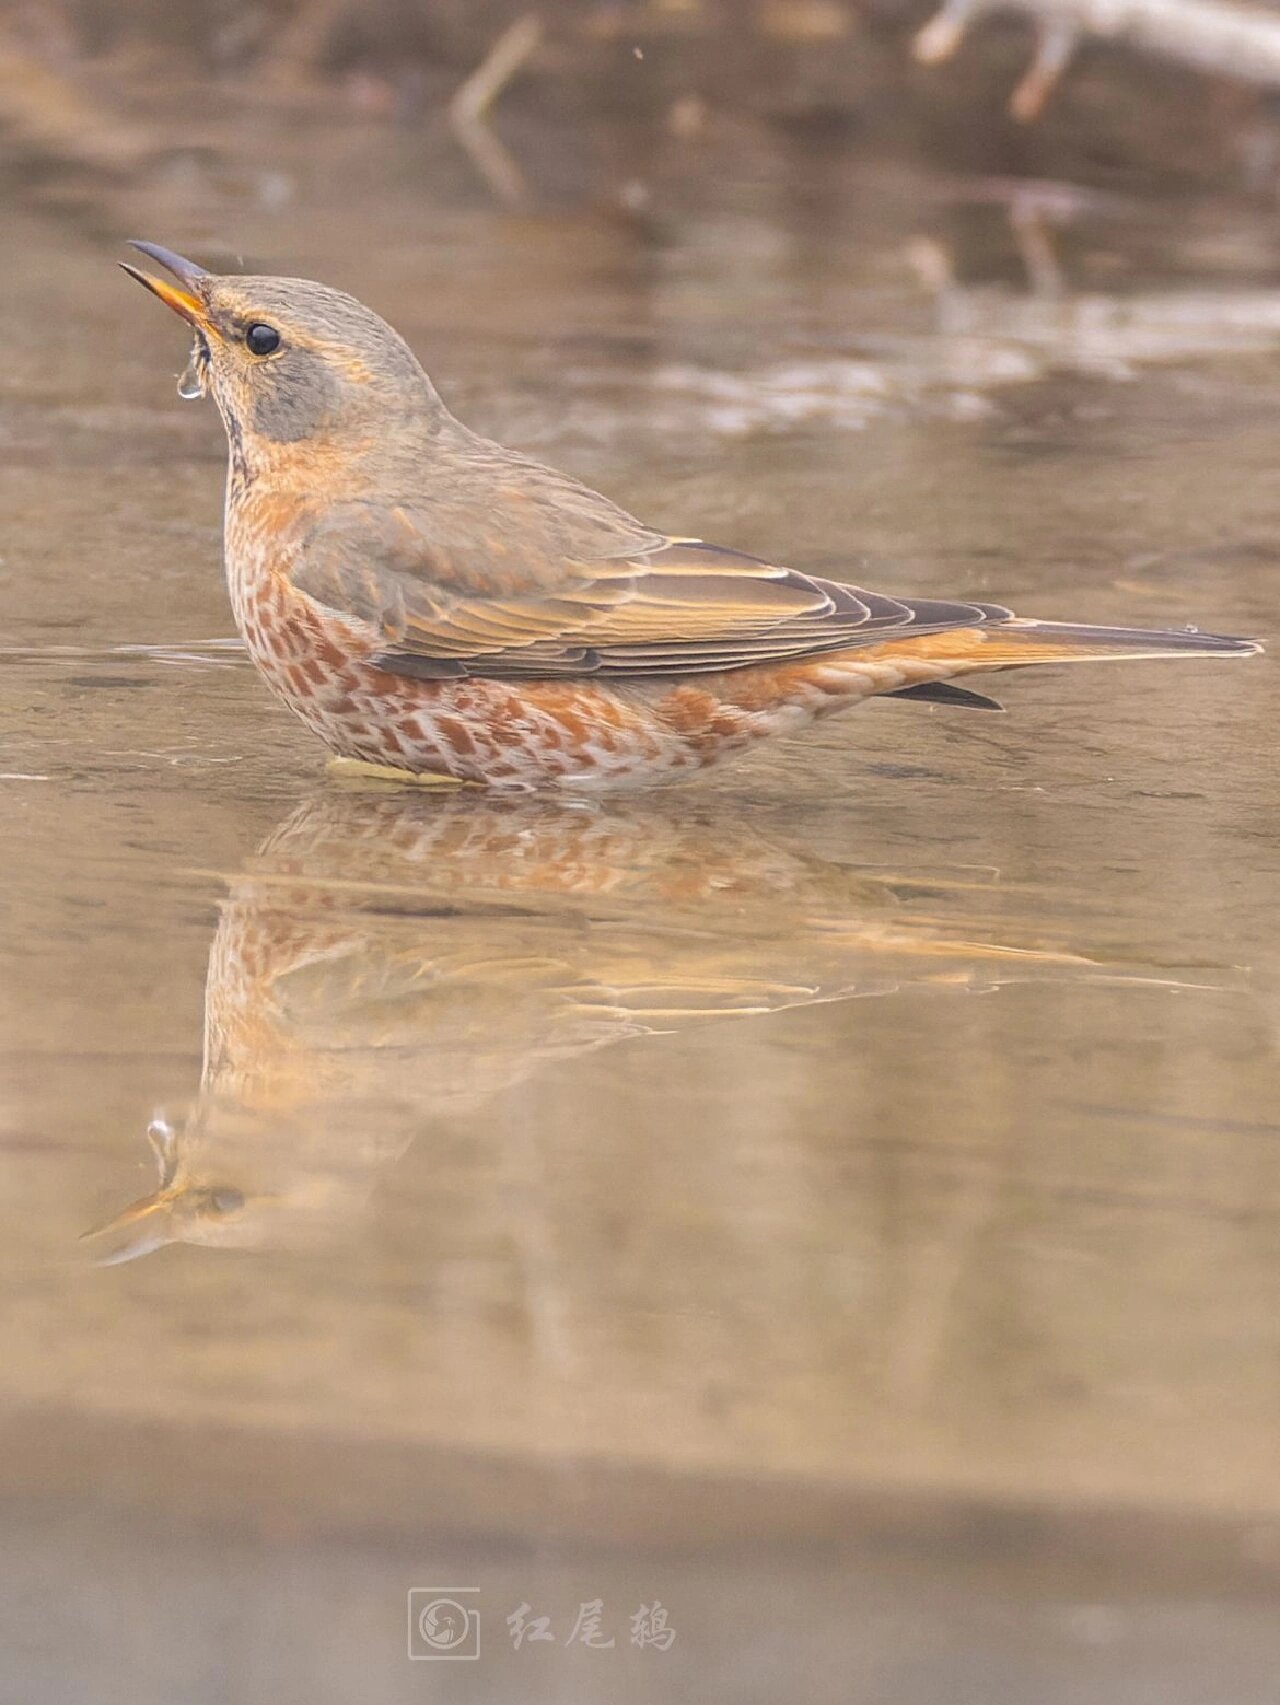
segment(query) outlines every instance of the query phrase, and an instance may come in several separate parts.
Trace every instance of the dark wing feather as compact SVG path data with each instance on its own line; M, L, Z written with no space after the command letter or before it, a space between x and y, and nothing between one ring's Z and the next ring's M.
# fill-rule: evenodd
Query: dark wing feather
M999 607L964 603L908 602L810 576L739 553L654 534L598 496L533 463L495 463L503 478L478 478L472 466L447 504L345 504L332 507L294 549L294 586L325 607L369 624L381 648L375 660L389 671L427 678L654 677L714 672L798 659L884 640L893 634L928 632L1007 618Z

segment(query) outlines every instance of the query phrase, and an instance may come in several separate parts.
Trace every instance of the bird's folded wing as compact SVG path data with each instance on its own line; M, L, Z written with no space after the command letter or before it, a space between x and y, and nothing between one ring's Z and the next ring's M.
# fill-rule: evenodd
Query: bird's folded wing
M299 548L291 574L295 586L322 606L369 624L384 647L375 660L389 671L424 677L643 677L720 671L810 656L905 635L1007 619L1001 606L897 599L814 577L700 542L654 538L653 546L590 558L559 554L552 569L543 539L491 535L488 563L462 565L447 547L435 543L429 521L404 508L382 512L375 532L366 513L345 526L332 515Z

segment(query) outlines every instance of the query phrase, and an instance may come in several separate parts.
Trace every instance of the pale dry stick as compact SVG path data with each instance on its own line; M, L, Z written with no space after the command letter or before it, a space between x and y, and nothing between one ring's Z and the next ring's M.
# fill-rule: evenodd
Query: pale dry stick
M1034 296L1059 298L1067 294L1066 280L1058 260L1051 228L1041 212L1031 200L1024 204L1014 197L1008 204L1007 217L1020 258L1026 271L1031 292Z
M458 88L450 101L449 115L454 134L495 194L511 204L524 197L525 181L517 163L488 124L488 114L496 100L538 47L544 34L541 18L535 13L525 13L511 23L494 42L484 60Z
M916 59L933 64L951 57L975 19L990 13L1011 12L1029 17L1037 27L1038 44L1032 64L1011 98L1011 110L1020 121L1035 119L1084 37L1116 42L1210 74L1227 76L1266 87L1280 87L1280 14L1232 0L948 0L917 36L913 48Z

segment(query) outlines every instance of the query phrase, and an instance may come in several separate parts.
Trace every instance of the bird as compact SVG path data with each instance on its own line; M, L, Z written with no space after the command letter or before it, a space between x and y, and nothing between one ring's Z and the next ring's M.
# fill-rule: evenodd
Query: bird
M182 394L213 394L229 440L224 543L230 601L243 642L269 687L342 761L396 777L469 783L502 790L596 792L677 779L874 696L978 709L1004 708L961 682L978 673L1087 660L1251 655L1259 643L1205 632L1094 626L1021 618L999 603L886 595L647 525L577 479L474 433L454 417L404 339L356 298L309 279L213 273L163 246L135 240L130 245L170 273L176 285L125 262L123 268L190 324L195 338Z

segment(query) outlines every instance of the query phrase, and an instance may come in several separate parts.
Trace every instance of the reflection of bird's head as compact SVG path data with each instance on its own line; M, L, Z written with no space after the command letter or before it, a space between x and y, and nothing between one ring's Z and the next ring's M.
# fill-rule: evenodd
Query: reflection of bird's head
M203 1096L179 1129L157 1117L147 1130L159 1172L157 1188L82 1235L82 1242L96 1266L119 1265L174 1244L243 1249L291 1239L308 1218L329 1222L342 1215L348 1193L345 1178L318 1190L305 1164L297 1164L296 1132L285 1126L265 1127L245 1108Z
M184 1138L164 1117L156 1117L148 1128L148 1137L159 1168L159 1188L82 1235L96 1265L118 1265L174 1243L230 1245L254 1242L254 1203L242 1189L230 1183L196 1179L183 1164Z
M96 1265L117 1265L175 1244L233 1250L280 1246L303 1248L329 1243L357 1217L370 1192L387 1144L355 1128L352 1108L323 1101L312 1107L281 1108L268 1082L258 1106L251 1061L245 1061L238 1094L219 1095L208 1083L185 1124L176 1129L158 1119L148 1133L159 1167L158 1188L81 1236L86 1252ZM390 1110L381 1110L383 1127L391 1122ZM270 1059L262 1066L268 1081L272 1078ZM368 1108L372 1125L382 1128Z
M418 416L425 420L450 419L408 345L385 321L348 295L315 282L290 278L216 275L155 244L135 243L135 247L165 267L179 281L177 287L131 266L124 268L194 328L193 389L212 390L232 439L252 453L269 453L271 446L340 439L394 421L401 427Z
M246 1198L240 1190L230 1185L191 1185L163 1188L135 1202L114 1217L83 1235L98 1265L119 1265L173 1243L208 1245L232 1244L244 1241Z

